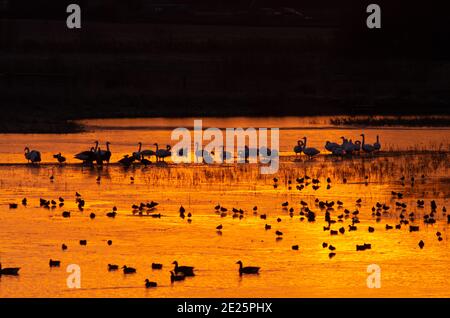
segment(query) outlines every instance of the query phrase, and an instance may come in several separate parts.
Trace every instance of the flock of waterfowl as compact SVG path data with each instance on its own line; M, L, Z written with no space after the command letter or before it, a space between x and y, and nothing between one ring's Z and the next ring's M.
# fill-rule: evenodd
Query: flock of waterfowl
M289 217L293 218L298 215L300 221L306 221L310 223L316 222L318 217L323 217L324 222L323 231L329 232L330 237L344 235L348 232L360 230L360 221L359 216L363 201L361 197L347 206L342 200L320 200L317 196L314 200L314 206L303 200L293 203L286 201L280 204L282 210L288 212ZM385 202L376 202L371 208L372 216L378 223L393 210L398 214L398 224L385 224L385 231L399 230L406 226L409 233L420 231L420 225L414 222L419 216L424 224L431 225L435 223L439 213L446 217L450 224L450 215L446 215L447 210L444 206L439 209L435 199L429 202L430 211L424 214L411 212L407 212L410 208L404 200L405 193L397 191L391 191L391 205ZM161 213L156 213L160 203L153 201L131 205L132 215L141 216L145 214L154 217L161 218ZM187 277L195 277L194 266L179 266L178 261L173 261L174 268L170 272L170 279L172 283L183 280ZM231 213L232 217L241 219L248 216L249 212L242 208L228 208L218 203L213 209L221 218L226 217ZM304 175L293 180L287 180L286 184L296 184L304 187L311 183L315 185L320 184L321 180ZM64 198L60 197L56 200L39 199L40 206L49 209L62 208L65 202ZM259 274L260 267L252 266L244 267L242 261L238 261L238 275ZM121 269L125 275L137 273L137 269L126 265L108 264L107 271L115 271ZM273 225L266 223L269 217L264 213L259 213L257 205L251 209L252 216L258 216L264 222L264 231L271 231ZM337 254L337 247L329 242L322 242L322 249L328 249L328 257L332 260ZM355 242L355 251L359 252L372 249L372 244L365 242ZM2 268L0 263L0 275L18 275L20 268ZM189 212L181 205L178 211L181 219L187 218L189 224L194 216ZM79 210L83 211L85 201L80 193L75 192L75 201ZM114 218L118 215L118 209L114 206L111 211L106 213L105 217ZM152 288L158 286L157 282L145 279L145 288ZM424 210L426 204L425 200L417 200L416 210ZM49 267L60 267L62 263L58 260L49 259ZM279 230L273 231L276 240L282 240L284 236L283 232ZM157 263L151 263L151 270L161 270L164 265ZM221 235L224 230L223 223L215 227L216 233ZM70 218L72 214L68 211L62 211L61 216L65 218ZM375 233L375 226L367 226L365 230L369 233ZM439 243L443 240L441 232L437 231L436 236ZM420 249L425 248L425 243L422 238L418 243ZM298 243L291 246L292 250L297 251L301 249ZM10 203L10 209L18 209L18 203ZM60 248L64 251L68 251L68 246L63 242ZM22 205L27 206L28 202L27 198L22 198ZM87 240L80 240L79 245L87 246ZM327 177L324 182L328 184L332 183L331 177ZM277 178L273 178L274 186L281 181ZM92 212L89 217L94 220L97 216ZM276 217L276 223L282 222L282 217ZM405 177L401 177L400 180L404 186ZM107 244L111 246L113 241L108 240ZM347 226L342 225L349 219ZM411 177L411 183L416 182ZM426 177L422 175L422 179Z
M298 216L300 221L308 223L316 222L320 219L324 221L323 231L329 233L330 241L324 241L319 248L327 249L328 258L333 259L339 253L339 246L331 242L331 237L344 235L349 232L361 230L362 226L359 215L364 201L360 198L346 205L342 200L322 200L315 196L313 203L302 200L295 202L287 201L280 203L281 209L291 218ZM394 212L397 218L388 218L392 222L398 220L396 224L384 224L384 231L393 231L406 228L408 233L419 232L421 228L417 219L427 225L435 224L438 216L445 216L450 225L450 219L445 206L439 207L434 199L427 202L423 199L417 200L414 212L405 200L406 193L397 191L391 191L391 203L383 202L377 202L370 208L372 218L378 223L385 217ZM278 216L270 222L270 217L265 213L259 213L258 206L248 209L241 207L228 207L218 204L210 209L222 218L230 216L241 219L251 214L262 220L261 230L273 232L276 241L282 240L286 235L280 229L276 229L276 224L283 222L282 217ZM374 144L366 144L364 134L361 134L362 141L353 141L342 136L342 143L326 141L324 148L333 155L342 156L363 152L371 154L382 149L378 135ZM138 150L118 161L126 167L137 161L145 165L151 162L145 158L155 156L157 162L171 155L171 148L169 144L163 150L155 143L156 150L142 149L142 143L138 143ZM111 156L110 143L107 141L105 150L101 149L97 141L90 150L77 153L74 157L86 164L98 164L109 163ZM295 186L298 191L310 186L315 190L319 189L322 184L326 184L327 190L331 188L332 181L329 176L322 180L305 175L294 178L287 178L285 183L290 189ZM159 203L152 200L131 205L131 213L135 216L142 216L146 215L157 218L165 217L158 211ZM180 266L177 261L173 261L174 268L169 271L171 284L195 276L193 266ZM293 149L297 156L302 153L311 158L319 154L320 150L307 146L307 137L303 137ZM63 208L65 201L63 197L56 199L40 199L40 206L49 209ZM127 265L107 264L107 271L112 272L121 269L124 275L129 275L137 273L137 269ZM260 274L260 267L254 266L244 266L242 261L238 261L238 275ZM41 154L35 150L31 150L27 147L25 151L25 158L32 163L37 163L41 161ZM367 242L355 242L355 252L360 252L372 249L372 244ZM181 205L178 211L180 219L187 219L189 224L194 216ZM20 268L3 268L0 263L0 275L18 275ZM83 211L86 203L81 194L76 192L75 201L79 211ZM115 205L105 216L114 219L120 213ZM158 287L158 283L147 278L143 287L150 288ZM226 230L224 224L217 224L214 231L220 235ZM62 263L58 260L49 259L49 267L60 267ZM158 263L152 263L148 269L161 270L165 265ZM67 159L59 153L53 156L60 163L64 163ZM376 229L372 224L364 227L366 233L374 233ZM71 218L71 211L62 211L61 216L65 218ZM277 188L281 180L275 176L272 187ZM302 250L301 245L295 243L290 249L297 251ZM425 242L423 237L417 244L421 250L425 247ZM443 239L441 232L437 230L436 237L440 243ZM18 208L19 203L9 203L10 210ZM70 248L63 242L60 249L66 251ZM87 240L80 239L79 245L87 246ZM27 207L28 199L22 198L22 205ZM98 216L92 211L89 216L92 220ZM405 177L401 177L399 181L404 187ZM429 203L429 211L422 213L417 212L426 209ZM415 178L411 176L411 184L415 182ZM343 177L342 184L346 184L347 180ZM112 241L108 240L107 244L111 247Z
M326 141L324 148L333 155L338 156L350 155L362 152L371 154L380 150L381 146L380 139L378 135L376 137L376 142L372 144L365 143L365 134L361 134L362 142L358 140L354 142L350 139L348 139L343 136L341 137L342 143ZM303 137L303 139L297 141L297 145L293 149L296 155L303 153L311 158L319 154L321 150L311 147L307 147L307 137Z
M369 144L365 142L365 135L361 133L362 142L358 140L354 142L350 139L341 136L342 143L326 141L324 148L333 155L338 156L350 155L362 152L371 154L381 149L381 144L378 135L375 143ZM158 144L154 142L155 150L149 149L142 149L142 142L139 142L137 151L132 152L132 154L126 154L123 158L118 161L121 165L128 167L135 162L139 162L146 166L152 163L148 158L155 157L156 162L163 161L172 155L170 144L164 148L160 148ZM74 158L81 161L83 164L90 165L94 163L101 165L105 162L109 164L111 157L110 142L106 142L106 149L101 149L98 141L95 141L95 146L87 150L76 154ZM309 159L321 153L319 149L311 147L307 147L307 137L303 137L303 139L299 140L292 150L297 155L304 153ZM41 162L41 153L37 150L31 150L26 146L24 155L27 162L35 164ZM208 151L198 149L198 143L194 153L197 157L211 158L205 162L213 162L212 156L215 154L206 152ZM255 150L255 155L266 154L271 157L275 150L273 150L263 147L265 149L259 148ZM53 155L53 158L57 160L59 164L66 163L66 158L60 153ZM248 146L246 146L242 154L237 154L248 160L252 153ZM233 156L223 148L221 157L225 160ZM182 157L186 149L179 149L178 155Z

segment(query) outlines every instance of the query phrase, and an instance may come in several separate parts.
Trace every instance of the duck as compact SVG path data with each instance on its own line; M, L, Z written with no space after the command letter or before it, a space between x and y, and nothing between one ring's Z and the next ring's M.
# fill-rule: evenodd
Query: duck
M115 264L108 264L108 271L115 271L119 269L119 266Z
M195 276L194 271L193 273L194 267L188 266L179 266L177 261L173 261L175 262L171 263L175 265L174 270L175 274L177 274L181 273L185 276Z
M58 260L54 260L50 259L49 262L49 266L52 267L60 267L60 261Z
M146 160L142 154L142 156L140 161L144 166L145 167L146 167L151 164L151 161L147 159Z
M33 150L30 151L29 147L25 147L24 150L25 151L24 155L25 157L29 163L31 162L32 164L41 162L41 155L39 151Z
M177 275L172 271L170 271L171 277L170 276L171 280L171 284L172 283L176 281L181 281L185 280L185 275L181 273L182 274L177 274Z
M152 269L162 269L163 265L158 263L152 263L151 266Z
M123 273L126 274L131 274L136 273L136 269L132 267L129 267L125 265L121 268L123 269Z
M17 276L20 269L20 267L18 268L2 268L2 264L0 262L0 276L3 275Z
M245 274L259 274L260 267L250 266L243 267L243 265L242 261L239 260L236 264L239 264L239 273L240 275Z
M157 287L157 283L156 282L152 282L147 279L145 281L145 287L148 288L152 288Z
M62 157L61 151L60 153L53 155L53 158L57 159L57 160L59 164L63 164L65 161L66 163L66 159L63 155Z
M130 167L131 165L135 160L135 158L131 156L131 158L127 153L123 158L118 161L119 163L125 167Z

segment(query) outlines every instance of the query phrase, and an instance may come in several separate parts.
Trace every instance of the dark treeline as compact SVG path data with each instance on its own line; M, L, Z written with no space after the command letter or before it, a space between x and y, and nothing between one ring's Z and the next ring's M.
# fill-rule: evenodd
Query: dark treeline
M450 26L446 8L437 2L416 5L406 1L332 1L326 0L306 1L271 0L259 1L186 1L50 0L0 0L0 67L0 104L2 108L0 131L74 131L77 127L66 120L91 117L176 116L233 116L367 114L448 114L450 98ZM68 30L65 25L66 5L74 1L82 6L82 30ZM366 26L366 5L377 2L382 8L382 30L369 30ZM294 8L298 14L282 8Z

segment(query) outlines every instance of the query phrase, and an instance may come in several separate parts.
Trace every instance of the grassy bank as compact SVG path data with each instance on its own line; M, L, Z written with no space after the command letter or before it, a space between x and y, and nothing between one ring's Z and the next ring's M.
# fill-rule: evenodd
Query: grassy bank
M392 126L415 127L450 127L450 116L418 116L416 117L412 116L400 117L402 116L394 117L384 117L374 116L372 117L338 117L330 120L330 124L338 126L349 126L372 127L387 127Z

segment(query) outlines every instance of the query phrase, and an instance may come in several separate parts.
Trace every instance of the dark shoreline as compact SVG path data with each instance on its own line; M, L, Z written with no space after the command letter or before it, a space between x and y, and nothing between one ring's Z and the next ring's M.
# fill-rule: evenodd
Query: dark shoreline
M427 43L425 33L414 34L409 27L372 33L343 24L337 27L330 23L328 28L267 26L154 24L142 22L118 23L104 21L88 20L80 31L68 31L62 20L0 20L0 133L65 133L80 132L85 129L72 121L91 118L190 117L274 116L437 115L450 115L450 97L449 80L450 56L445 49L447 44L433 33L433 43Z
M381 114L372 115L382 118L373 119L368 115L354 117L341 114L323 114L317 115L292 113L283 115L275 114L256 115L246 114L233 114L227 115L205 114L189 114L182 116L173 114L172 116L166 114L141 116L107 116L107 114L94 114L85 118L69 119L56 119L54 120L47 118L43 121L23 122L7 122L0 118L0 133L5 134L59 134L80 133L90 131L77 121L88 119L104 119L127 118L133 119L144 118L155 118L159 117L172 118L195 117L201 118L214 117L230 118L231 117L268 117L307 116L315 117L324 116L336 116L330 122L330 126L338 129L347 127L354 128L377 127L399 127L414 128L418 127L441 128L450 127L450 119L446 113L444 119L438 115L413 115L409 114L395 115L395 118L386 118ZM408 118L401 118L406 115ZM414 119L409 117L414 116Z

